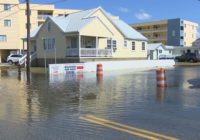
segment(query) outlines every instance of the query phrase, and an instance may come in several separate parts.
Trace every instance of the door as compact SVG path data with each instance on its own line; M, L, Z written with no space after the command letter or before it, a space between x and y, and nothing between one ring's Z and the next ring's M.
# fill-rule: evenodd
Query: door
M153 55L154 51L152 50L150 50L150 60L153 60Z

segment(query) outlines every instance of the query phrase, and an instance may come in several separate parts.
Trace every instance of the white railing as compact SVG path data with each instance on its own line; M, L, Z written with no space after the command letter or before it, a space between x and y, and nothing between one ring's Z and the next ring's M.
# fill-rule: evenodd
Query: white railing
M27 57L26 53L24 56L19 59L19 63L17 64L21 65L25 63L27 58ZM30 57L30 62L37 58L37 53L35 52L31 54Z
M30 55L30 62L37 58L37 54L38 53L34 52Z
M112 57L112 50L110 49L104 49L88 48L81 48L80 51L80 57ZM68 48L66 54L66 56L79 56L79 52L78 48Z
M25 63L27 55L25 54L24 56L20 58L18 64L21 65Z

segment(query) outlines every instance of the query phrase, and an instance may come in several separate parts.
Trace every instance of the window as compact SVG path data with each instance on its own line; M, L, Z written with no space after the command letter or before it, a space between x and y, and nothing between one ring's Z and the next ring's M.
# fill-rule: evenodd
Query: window
M132 42L132 50L135 50L135 42Z
M172 52L172 50L169 50L170 55Z
M0 35L0 42L6 42L7 40L7 36L5 35Z
M114 52L117 50L117 41L116 40L112 40L113 53Z
M172 36L175 36L175 30L172 31Z
M4 4L4 11L11 11L11 5L9 4Z
M162 53L162 50L159 50L159 53Z
M108 39L107 42L107 49L111 49L111 45L113 45L111 43L111 39Z
M52 31L51 30L51 22L48 22L48 32Z
M145 50L145 42L142 42L142 50Z
M55 48L55 38L45 38L47 39L43 39L43 44L44 50L54 50Z
M184 27L182 26L181 25L180 30L184 30Z
M11 27L11 20L4 20L4 27Z
M179 38L184 39L184 37L182 36Z
M129 41L125 40L124 41L124 47L127 47L128 46L127 43Z

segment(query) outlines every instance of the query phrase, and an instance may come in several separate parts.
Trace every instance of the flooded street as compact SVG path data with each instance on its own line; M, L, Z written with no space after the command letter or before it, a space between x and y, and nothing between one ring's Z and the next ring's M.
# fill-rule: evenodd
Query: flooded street
M89 73L74 75L67 75L51 76L40 73L32 72L30 83L26 83L26 75L23 71L19 77L17 70L7 69L0 69L0 140L112 140L142 140L146 138L107 127L104 125L96 124L81 118L89 115L138 128L184 140L192 139L196 140L200 139L200 78L200 67L179 67L167 69L167 81L168 87L164 90L156 88L156 79L155 70L151 70L139 72L124 71L108 72L104 73L104 78L97 80L96 73Z

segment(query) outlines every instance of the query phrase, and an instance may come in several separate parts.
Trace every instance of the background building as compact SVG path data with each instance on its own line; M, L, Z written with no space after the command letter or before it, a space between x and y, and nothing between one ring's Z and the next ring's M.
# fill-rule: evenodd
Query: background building
M0 63L5 62L8 55L12 52L18 52L22 50L26 49L26 43L25 43L20 39L23 38L26 34L26 5L24 4L20 4L18 0L0 0ZM34 4L30 4L31 14L31 30L35 28L39 25L43 23L48 16L60 16L79 11L80 10L60 9L55 9L54 5L46 5Z
M175 19L171 19L158 21L142 23L134 24L130 25L149 39L149 43L159 43L161 42L166 45L179 46L192 46L192 42L196 40L197 36L197 30L198 24L193 22L188 21L179 18Z

